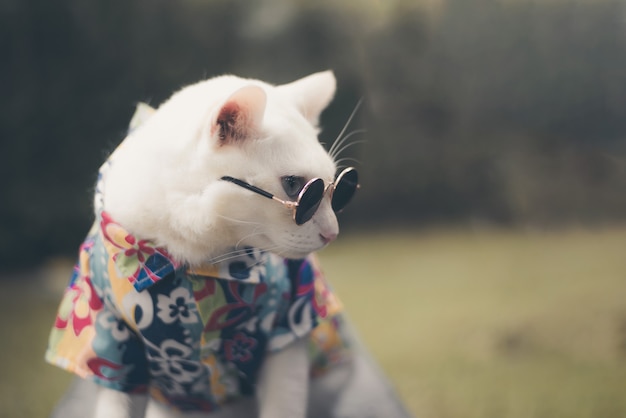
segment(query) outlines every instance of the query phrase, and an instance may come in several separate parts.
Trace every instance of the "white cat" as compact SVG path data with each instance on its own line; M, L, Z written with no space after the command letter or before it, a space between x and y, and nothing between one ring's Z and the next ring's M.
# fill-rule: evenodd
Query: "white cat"
M275 87L259 81L227 76L207 80L183 89L158 108L157 114L127 140L108 175L104 207L120 224L139 237L148 238L166 247L174 258L193 264L200 264L223 254L235 243L268 250L289 258L301 258L322 247L337 236L338 226L328 198L324 200L311 222L297 226L281 207L270 201L256 198L247 191L218 180L225 175L241 179L260 188L278 193L284 189L280 179L291 175L307 180L318 177L329 183L334 180L336 168L333 161L318 141L316 125L319 115L333 97L335 90L335 79L331 72L322 72L287 85ZM283 193L284 200L294 198Z
M408 417L384 379L346 329L340 303L329 289L311 253L333 241L339 232L335 213L346 205L359 185L355 169L346 168L336 178L337 164L318 142L317 119L335 94L335 76L327 70L281 86L230 76L213 78L181 89L155 111L141 106L127 137L101 168L95 199L96 221L81 249L79 261L57 316L46 355L47 360L102 385L97 390L88 380L76 386L54 415L60 417L130 418L183 416L288 418L329 416L362 417Z

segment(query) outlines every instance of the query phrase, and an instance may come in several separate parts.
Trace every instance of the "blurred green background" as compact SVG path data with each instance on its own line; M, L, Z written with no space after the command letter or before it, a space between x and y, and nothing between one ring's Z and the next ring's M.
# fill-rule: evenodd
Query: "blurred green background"
M91 193L99 164L121 139L137 101L159 104L181 86L225 72L281 84L323 69L335 69L339 89L335 100L323 116L322 141L331 144L361 97L364 103L350 129L367 129L354 139L366 139L345 154L358 160L364 188L340 220L346 233L321 255L325 268L357 327L413 412L420 417L626 417L626 202L626 3L621 0L320 0L316 1L260 0L1 0L0 5L0 324L4 340L0 355L0 417L43 417L63 391L69 376L41 362L48 332L73 257L91 221Z

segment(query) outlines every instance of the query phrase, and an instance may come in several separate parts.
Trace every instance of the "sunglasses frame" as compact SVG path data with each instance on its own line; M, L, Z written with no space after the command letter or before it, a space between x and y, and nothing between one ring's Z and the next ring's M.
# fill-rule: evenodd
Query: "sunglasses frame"
M352 172L358 173L354 167L347 167L336 177L334 181L325 185L319 201L317 203L312 215L302 222L298 222L297 217L297 212L301 201L306 192L314 184L321 181L324 185L323 179L317 177L310 180L303 186L298 195L296 201L282 200L271 193L248 183L242 180L229 176L224 176L219 179L230 182L255 193L278 202L287 208L293 211L292 218L297 225L302 225L310 220L328 191L331 190L331 200L337 185L346 174ZM354 191L360 188L358 181ZM335 212L338 213L342 211L343 207ZM352 197L351 195L346 204L347 205Z

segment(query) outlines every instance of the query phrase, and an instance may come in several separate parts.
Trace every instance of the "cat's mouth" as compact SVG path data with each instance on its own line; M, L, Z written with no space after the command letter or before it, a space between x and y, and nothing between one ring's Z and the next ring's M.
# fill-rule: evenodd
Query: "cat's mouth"
M329 244L337 238L337 233L330 233L326 234L320 233L319 236L324 246L325 246Z

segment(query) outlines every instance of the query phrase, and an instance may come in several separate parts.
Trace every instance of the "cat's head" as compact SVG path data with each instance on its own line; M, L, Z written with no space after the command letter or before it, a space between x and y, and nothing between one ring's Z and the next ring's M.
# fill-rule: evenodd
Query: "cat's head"
M295 201L302 186L312 178L320 178L327 184L333 181L336 173L336 164L318 141L317 120L334 95L336 82L332 72L314 74L286 85L273 86L260 81L228 76L215 78L186 87L162 105L146 123L129 135L120 149L115 152L104 189L104 208L119 223L140 238L153 240L180 261L199 264L221 257L234 248L256 247L290 258L301 258L331 242L338 235L338 224L327 194L309 221L299 225L294 221L292 210L275 200L269 199L221 178L227 176L238 179L272 194L282 201Z

